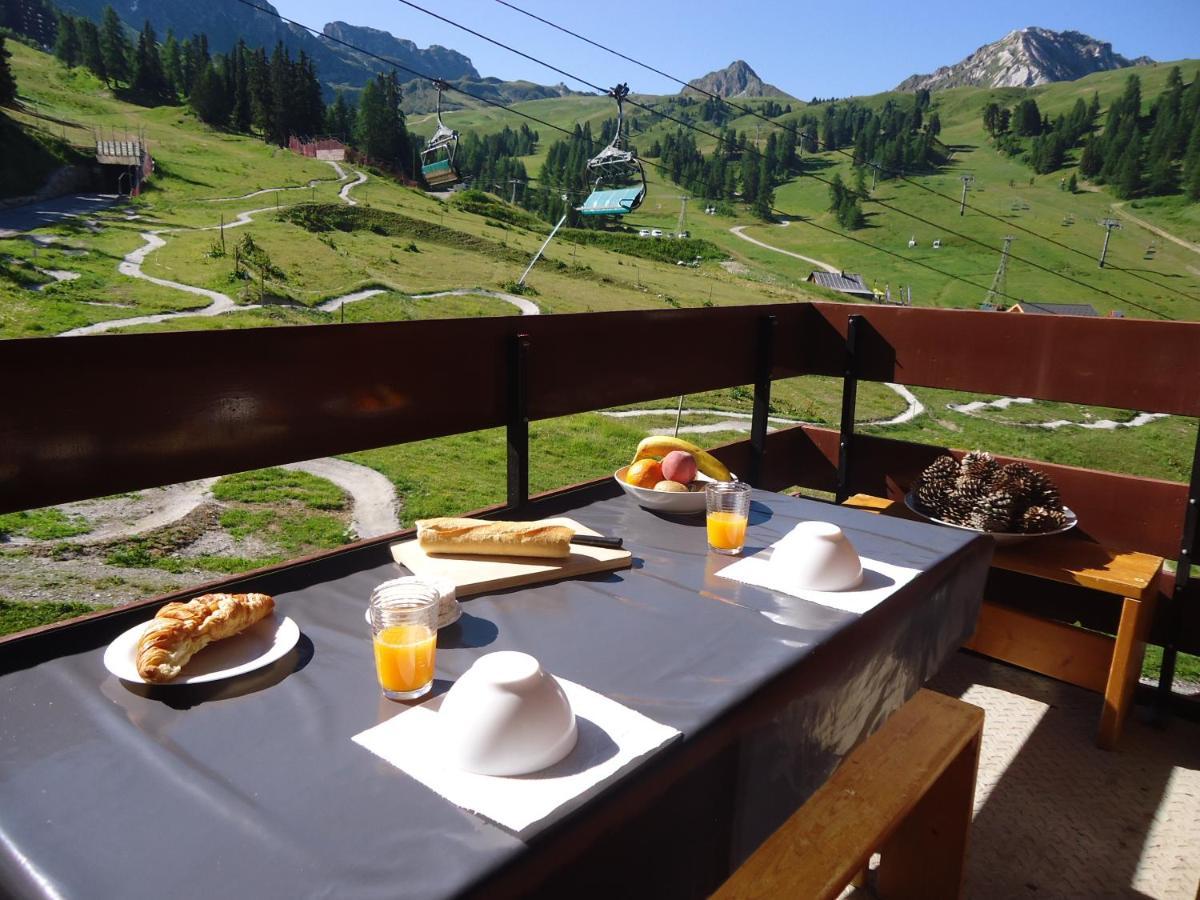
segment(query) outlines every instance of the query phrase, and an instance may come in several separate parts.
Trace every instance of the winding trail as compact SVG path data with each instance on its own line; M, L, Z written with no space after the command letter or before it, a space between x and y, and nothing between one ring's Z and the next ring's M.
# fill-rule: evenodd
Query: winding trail
M337 177L333 179L312 179L305 185L282 187L271 187L258 190L242 195L234 197L207 198L204 202L226 202L243 200L266 194L297 190L308 190L318 185L328 183L336 183L345 180L349 177L337 162L330 160L318 160L327 163L334 167Z
M709 416L717 418L716 422L681 426L678 432L698 434L731 431L748 433L751 429L752 414L725 410L697 408L686 408L681 411L683 416ZM906 406L903 411L887 419L859 421L860 425L890 426L908 423L924 412L926 408L916 396L904 386L891 383L884 384L905 401ZM601 413L607 417L620 419L656 416L676 416L677 409L639 409L607 411ZM768 416L768 431L774 431L770 424L786 426L817 424L810 421L779 416ZM674 432L673 428L650 429L650 434L666 434Z
M282 465L283 469L306 472L334 483L351 497L352 505L352 527L360 540L399 531L398 500L394 485L386 476L366 466L336 458L323 458ZM86 545L133 537L168 526L184 518L199 506L212 498L212 488L219 478L211 477L142 491L140 496L148 502L149 511L130 521L112 520L104 522L86 533L46 542L53 543L64 542ZM10 536L2 545L25 546L41 542L22 536ZM72 514L74 504L68 504L67 512ZM84 501L88 504L104 501Z
M159 323L177 318L196 316L212 317L235 311L261 308L256 304L240 305L224 293L155 277L145 273L142 267L148 255L166 244L166 240L160 235L184 232L200 232L234 228L250 224L256 214L276 210L275 205L240 212L229 223L193 228L159 229L140 233L145 245L125 255L118 267L120 273L129 277L139 278L161 286L185 292L208 299L210 305L165 313L139 316L103 321L62 332L59 337L91 335L106 332L118 328ZM357 202L347 196L348 188L366 181L366 174L359 172L360 179L343 187L340 196L351 206ZM338 173L338 180L343 180L348 176L336 161L324 160ZM254 192L259 195L276 189Z
M1115 430L1121 428L1138 428L1162 418L1168 418L1170 414L1138 412L1133 418L1123 421L1104 419L1086 422L1074 422L1063 418L1046 422L1006 422L1000 423L1011 426L1055 430L1066 427L1073 427L1088 430ZM978 414L984 410L991 409L1003 410L1013 405L1025 405L1037 402L1033 398L1017 397L1004 397L993 401L973 401L962 404L947 404L947 408L955 412L977 418L986 418Z
M283 465L283 469L303 471L332 482L349 494L353 501L352 527L359 538L363 539L390 533L399 530L400 526L397 510L397 497L394 485L388 478L375 470L352 462L335 458L321 458Z
M744 229L751 226L742 225L730 227L729 232L746 241L768 250L785 255L807 262L820 268L829 273L840 273L841 269L827 262L777 247L763 242L744 233ZM785 226L791 223L789 219L782 224Z
M478 288L465 288L424 294L410 295L415 299L429 299L448 296L466 296L475 295L484 296L503 301L515 306L524 315L540 315L540 308L530 300L508 293Z
M354 206L358 206L358 201L349 196L349 192L352 188L367 182L368 176L363 172L359 171L355 173L359 176L355 180L344 185L340 191L339 196L347 205ZM332 161L326 161L336 167L341 171L336 162Z
M515 295L481 288L465 288L432 293L408 295L413 299L430 299L449 296L467 296L478 295L500 300L514 306L524 315L540 315L540 309L531 301ZM316 305L314 308L326 312L332 312L347 304L367 299L374 296L389 292L385 289L375 288L363 290L328 300Z
M1156 235L1172 242L1196 254L1200 254L1200 244L1181 238L1150 222L1129 212L1125 208L1125 200L1112 204L1113 210L1120 216L1147 230Z

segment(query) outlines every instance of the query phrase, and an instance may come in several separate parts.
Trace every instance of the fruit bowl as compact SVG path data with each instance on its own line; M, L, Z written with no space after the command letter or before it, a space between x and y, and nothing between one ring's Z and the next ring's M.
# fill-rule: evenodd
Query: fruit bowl
M1021 543L1032 539L1041 538L1064 533L1074 528L1078 521L1076 514L1069 508L1064 506L1063 511L1067 520L1066 524L1061 528L1046 532L1027 533L1017 532L989 532L963 525L956 524L930 515L922 509L913 493L909 492L904 498L907 508L924 520L948 527L991 536L998 545L1009 545Z
M640 487L627 483L624 478L630 466L625 466L614 472L614 478L624 491L642 507L656 511L677 514L697 514L705 511L706 505L703 484L715 480L701 473L697 473L694 483L700 485L700 489L687 492L670 492Z

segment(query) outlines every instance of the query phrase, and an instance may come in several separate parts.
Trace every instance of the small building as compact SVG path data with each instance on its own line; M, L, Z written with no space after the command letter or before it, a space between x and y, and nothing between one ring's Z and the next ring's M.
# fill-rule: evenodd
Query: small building
M289 139L289 149L293 152L308 157L328 161L345 161L347 148L343 142L335 138L329 137L305 139L292 135Z
M1092 304L1062 303L1038 303L1023 301L1012 305L1007 311L1011 312L1033 314L1066 315L1097 317L1102 317L1099 312Z
M807 282L863 300L875 302L876 298L875 292L865 284L864 276L856 273L838 272L812 271L806 280Z
M140 194L143 182L154 172L154 161L141 140L96 140L95 151L96 158L104 175L106 186L114 188L116 193L136 196Z

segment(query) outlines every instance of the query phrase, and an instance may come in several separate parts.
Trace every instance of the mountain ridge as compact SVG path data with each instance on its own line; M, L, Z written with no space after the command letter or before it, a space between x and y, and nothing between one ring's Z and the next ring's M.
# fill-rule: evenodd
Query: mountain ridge
M1070 30L1059 32L1034 26L1013 30L999 40L982 46L962 60L952 65L939 67L933 73L912 75L897 86L896 91L938 90L964 86L991 87L1025 87L1054 82L1075 80L1091 73L1154 63L1149 57L1142 56L1132 60L1113 52L1111 43L1097 40L1081 32Z
M796 99L777 87L764 82L746 61L737 59L724 68L712 71L701 77L689 81L688 86L680 91L681 95L700 93L711 94L724 98L777 97Z

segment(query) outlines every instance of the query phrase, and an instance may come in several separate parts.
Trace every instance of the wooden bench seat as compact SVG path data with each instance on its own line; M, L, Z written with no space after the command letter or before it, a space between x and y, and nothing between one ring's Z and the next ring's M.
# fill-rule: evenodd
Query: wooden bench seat
M1134 688L1140 675L1149 628L1153 620L1163 559L1148 553L1114 550L1085 538L1067 534L996 548L992 568L1121 597L1121 611L1116 637L1034 615L1005 604L1005 596L985 596L976 632L965 648L1103 694L1104 700L1096 742L1103 749L1115 749L1132 704ZM918 518L901 502L859 493L847 499L843 505L885 515Z
M978 707L923 689L847 757L829 780L730 877L714 896L720 900L750 900L760 898L835 898L867 867L873 853L881 852L876 893L885 900L957 898L961 892L984 714Z

